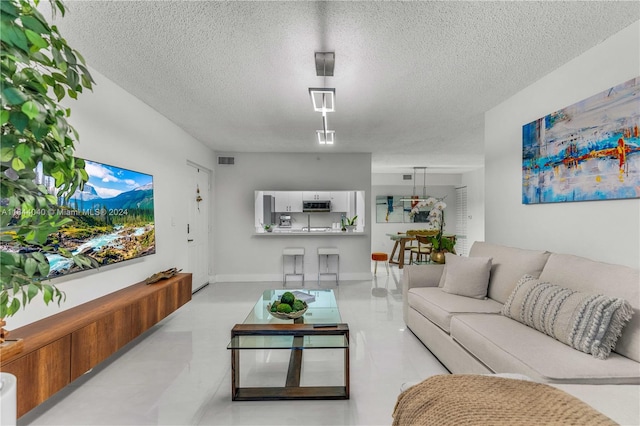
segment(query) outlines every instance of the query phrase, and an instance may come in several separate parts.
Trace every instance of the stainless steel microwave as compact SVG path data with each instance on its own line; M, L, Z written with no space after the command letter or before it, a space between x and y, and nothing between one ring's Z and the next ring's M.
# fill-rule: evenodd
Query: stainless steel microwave
M331 212L331 201L313 200L315 201L303 201L303 212Z

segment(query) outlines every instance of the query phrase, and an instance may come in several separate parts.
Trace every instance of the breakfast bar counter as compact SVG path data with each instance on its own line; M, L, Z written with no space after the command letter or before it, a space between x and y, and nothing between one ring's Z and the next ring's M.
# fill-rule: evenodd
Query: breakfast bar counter
M346 237L363 236L368 235L364 232L360 231L349 231L349 232L331 229L322 231L319 230L305 231L297 229L293 230L277 230L277 229L271 232L255 232L253 236L266 237L273 237L306 236L329 236L340 237L344 236Z

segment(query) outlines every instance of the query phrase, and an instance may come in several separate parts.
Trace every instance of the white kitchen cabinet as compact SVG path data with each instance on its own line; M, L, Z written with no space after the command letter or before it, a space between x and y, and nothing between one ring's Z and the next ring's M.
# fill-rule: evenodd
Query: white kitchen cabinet
M291 210L289 211L294 212L303 212L303 195L302 191L293 191L289 193L289 203Z
M348 191L339 191L330 193L331 207L332 212L348 212Z
M274 191L275 203L275 211L279 213L284 212L289 212L289 191Z
M302 191L274 191L275 203L275 211L279 213L294 212L302 212Z
M302 196L304 201L327 201L331 199L331 192L325 191L303 191Z

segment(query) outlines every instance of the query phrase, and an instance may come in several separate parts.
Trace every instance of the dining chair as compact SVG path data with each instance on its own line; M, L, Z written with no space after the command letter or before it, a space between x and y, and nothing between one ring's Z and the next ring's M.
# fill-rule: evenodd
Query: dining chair
M421 230L407 230L405 235L414 237L412 241L405 243L405 253L409 253L409 261L408 265L412 263L412 250L418 248L418 244L414 244L415 238L415 234L416 235L421 232L419 231Z
M410 264L416 264L427 263L432 250L432 245L430 241L429 236L425 235L417 234L415 236L417 243L417 247L411 249L411 259Z

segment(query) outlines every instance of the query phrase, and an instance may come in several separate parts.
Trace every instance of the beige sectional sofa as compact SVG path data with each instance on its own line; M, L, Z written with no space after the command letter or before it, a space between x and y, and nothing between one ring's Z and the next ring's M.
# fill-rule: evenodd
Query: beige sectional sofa
M512 373L525 375L537 381L560 384L640 384L640 271L628 267L598 262L576 256L515 248L480 242L475 242L468 257L491 258L487 298L468 297L443 291L443 272L446 265L407 265L403 273L403 312L406 325L452 373L480 374L495 373ZM627 300L633 309L633 314L609 356L603 360L575 349L533 328L502 314L502 309L524 274L559 286L584 293L595 293Z

